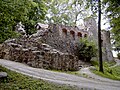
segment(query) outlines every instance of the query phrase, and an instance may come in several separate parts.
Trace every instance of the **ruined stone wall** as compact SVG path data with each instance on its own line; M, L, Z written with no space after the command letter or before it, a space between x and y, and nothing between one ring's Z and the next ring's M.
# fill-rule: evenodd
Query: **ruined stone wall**
M36 41L36 38L21 37L21 38L9 40L5 42L1 45L0 52L0 58L7 59L19 62L24 63L33 67L49 69L64 70L78 70L79 68L78 58L76 56L66 53L60 52L60 51L55 49L49 45L44 43L39 40ZM40 37L39 39L41 39Z
M29 36L24 35L20 37L15 39L11 39L4 42L0 47L0 58L7 59L19 62L24 63L33 67L43 68L48 69L67 70L78 70L79 68L79 66L85 65L85 63L77 59L79 58L75 55L74 54L76 53L77 43L78 43L80 38L82 38L87 37L88 33L86 31L82 30L77 27L66 26L62 25L50 24L48 28L48 25L47 25L38 26L42 24L38 23L40 24L37 26L36 26L38 30L37 33L33 34ZM43 27L45 26L45 28Z
M110 40L110 32L108 31L103 31L101 32L102 42L101 40L102 46L102 56L103 60L109 61L113 61L114 60L113 55L111 49L112 51L111 47L112 48ZM96 22L94 18L89 18L85 20L84 23L85 27L87 28L88 34L89 39L95 41L96 42L96 46L98 46L98 31Z
M103 60L109 61L113 61L114 60L112 52L112 46L110 40L110 32L108 31L102 31L102 38L103 42L102 40L102 45L103 51L102 49L103 53Z
M60 25L52 24L50 25L49 26L49 31L43 38L45 42L46 43L50 45L56 49L60 50L62 52L67 53L65 52L69 53L74 54L77 48L77 43L79 42L80 38L88 37L87 36L87 32L83 31L85 30L80 30L79 28L75 27Z
M98 37L97 24L94 18L88 18L84 20L84 24L85 28L88 32L89 40L93 40L97 43L95 44L98 45Z

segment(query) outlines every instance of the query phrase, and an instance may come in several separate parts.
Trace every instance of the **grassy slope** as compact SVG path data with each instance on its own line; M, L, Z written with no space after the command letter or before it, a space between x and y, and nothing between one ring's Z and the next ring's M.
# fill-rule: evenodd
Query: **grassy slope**
M99 71L98 62L95 61L91 63L93 63L93 64L96 68L96 70L91 70L92 72L103 77L104 77L115 80L120 80L120 66L112 67L111 66L115 63L111 63L105 62L103 63L104 73L100 72Z
M14 72L0 66L0 71L4 71L8 73L8 78L3 80L0 80L0 90L73 90L76 88L72 87L63 85L59 85L47 82L42 80L38 80L24 75Z

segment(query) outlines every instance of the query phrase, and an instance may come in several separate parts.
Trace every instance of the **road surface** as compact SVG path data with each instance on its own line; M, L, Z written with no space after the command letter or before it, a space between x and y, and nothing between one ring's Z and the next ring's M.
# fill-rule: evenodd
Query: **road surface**
M85 90L120 90L120 81L116 81L112 80L108 81L104 81L93 79L84 78L79 76L68 74L60 72L56 72L42 69L36 68L31 67L24 64L12 61L0 59L0 65L9 69L13 71L15 71L23 74L26 75L36 78L45 80L56 83L61 84L65 84L73 86L77 86L79 88L85 88Z

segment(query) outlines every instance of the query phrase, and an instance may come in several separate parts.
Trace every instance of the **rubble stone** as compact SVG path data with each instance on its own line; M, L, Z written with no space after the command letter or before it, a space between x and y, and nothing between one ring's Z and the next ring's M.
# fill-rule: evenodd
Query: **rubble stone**
M67 26L61 25L51 24L45 28L44 29L44 25L34 34L30 36L26 37L24 35L20 37L15 39L11 39L6 41L1 45L0 46L0 58L5 59L7 59L23 63L27 64L33 67L40 68L50 69L63 70L67 71L68 70L78 70L80 65L81 66L84 65L81 60L80 61L76 55L75 55L77 47L77 43L78 43L80 38L84 38L88 33L87 32L76 27Z
M2 78L6 78L8 76L6 72L0 72L0 80Z

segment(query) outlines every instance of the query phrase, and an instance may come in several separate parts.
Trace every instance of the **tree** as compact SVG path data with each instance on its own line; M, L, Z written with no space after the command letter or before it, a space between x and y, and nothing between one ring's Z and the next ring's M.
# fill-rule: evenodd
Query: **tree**
M105 4L106 10L106 14L108 19L109 19L111 29L110 27L112 35L112 37L114 41L113 43L116 48L116 50L118 50L119 52L120 49L117 48L120 48L120 0L103 0L103 4Z
M34 25L38 22L40 22L44 23L45 21L45 16L47 12L47 9L46 0L34 0L32 1L31 2L31 7L28 13L28 19L24 21L24 24L26 29L28 33L29 34L33 34L35 31Z
M95 44L94 41L88 41L88 39L87 38L83 38L79 40L81 41L78 43L77 54L78 58L81 60L85 61L86 62L90 62L91 58L96 56L97 49Z
M96 13L98 12L98 16L97 13L95 16L97 15L98 19L98 50L99 58L98 56L99 60L99 70L100 72L104 72L103 69L102 56L102 47L101 43L102 45L101 34L101 13L102 15L101 10L101 0L88 0L88 3L91 8L93 16L92 14L93 17L95 12ZM97 4L97 8L96 6ZM97 2L97 3L96 4L96 2Z
M70 1L68 0L50 0L48 3L49 11L48 9L47 21L50 23L63 24L64 24L64 25L69 23L69 20L71 20L69 16L67 15L69 11L70 9L72 9L67 6L71 4L67 3Z
M48 12L49 14L47 16L47 21L50 22L54 23L67 25L71 25L73 26L78 24L78 21L80 24L80 20L86 18L89 12L87 12L87 8L85 8L87 3L86 4L86 0L50 0L48 5L49 9Z
M101 35L101 0L98 0L98 41L99 55L99 71L102 72L103 72L103 68L102 57L102 47L101 42L102 44Z
M45 0L0 0L0 43L1 43L5 40L9 38L11 38L15 36L16 36L14 30L14 28L16 24L17 23L21 21L24 25L25 23L26 28L28 26L32 26L33 28L33 23L34 25L37 20L41 20L42 19L43 21L46 12L46 8L44 3L43 1ZM41 2L36 2L39 1Z

